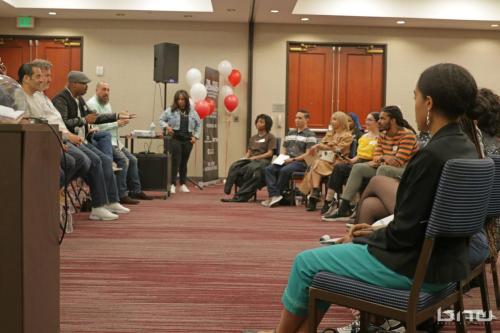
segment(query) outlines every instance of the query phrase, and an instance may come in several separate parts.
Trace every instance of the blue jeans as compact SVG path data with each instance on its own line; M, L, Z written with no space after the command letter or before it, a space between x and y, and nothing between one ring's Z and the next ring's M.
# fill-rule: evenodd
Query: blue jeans
M305 163L301 161L295 161L283 166L272 164L265 168L264 171L265 179L269 196L269 197L281 195L287 188L289 184L292 173L297 172L301 172L305 171L307 167Z
M128 189L132 193L137 193L141 192L141 186L139 176L138 165L137 158L132 154L125 148L122 148L120 151L117 147L113 147L113 155L115 161L122 169L117 176L118 184L118 189L121 197L125 197L128 193Z
M113 159L113 148L111 139L112 139L111 133L106 131L99 131L92 134L92 136L91 143L95 146L107 156L112 159Z
M117 147L112 147L113 159L121 170L115 174L118 189L119 197L122 198L126 197L128 195L127 190L127 175L129 171L129 161L127 157L123 154L121 152Z
M68 153L64 152L61 156L60 163L60 182L59 186L60 188L65 186L70 180L70 176L74 174L76 169L76 162L74 158L70 155Z
M90 187L93 207L100 207L106 204L111 203L118 202L119 200L117 186L112 167L112 160L96 147L91 144L81 144L78 149L79 149L90 159L91 165L89 171L84 179Z

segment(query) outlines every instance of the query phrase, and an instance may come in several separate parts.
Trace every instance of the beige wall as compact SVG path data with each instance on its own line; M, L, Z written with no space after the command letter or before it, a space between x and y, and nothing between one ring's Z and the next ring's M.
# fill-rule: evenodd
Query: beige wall
M248 28L247 24L228 24L206 23L124 21L78 20L77 21L40 19L36 21L37 28L28 32L15 29L15 20L1 18L0 23L0 34L48 35L53 36L84 36L83 57L83 69L92 80L86 98L90 98L94 92L96 80L104 79L111 84L111 101L114 111L126 109L138 114L138 119L134 120L131 129L148 129L153 118L158 129L162 101L157 88L155 107L153 111L155 88L153 80L153 45L162 42L176 43L180 45L179 84L168 84L167 104L171 104L176 89L190 89L184 79L188 68L195 67L204 72L205 65L216 69L219 62L226 59L242 72L242 81L234 90L239 99L239 106L235 114L239 116L239 122L230 124L228 132L227 117L221 100L219 107L222 111L219 116L219 161L221 165L220 174L225 175L226 147L229 149L227 156L228 163L242 156L245 150L246 110L247 103L246 92L247 84ZM202 145L200 141L191 156L188 168L190 176L202 176ZM105 75L99 78L94 74L97 65L104 65ZM142 151L148 141L136 143L136 151ZM152 149L157 150L161 149L161 142L154 140ZM230 140L226 146L228 133ZM122 129L122 134L129 131Z
M187 89L184 76L188 68L196 67L203 71L205 66L216 67L221 60L227 59L242 72L243 81L234 91L241 101L237 113L240 122L228 124L225 111L220 112L219 127L219 150L220 176L225 176L228 164L243 155L246 146L247 60L247 25L243 24L84 20L77 21L37 19L37 28L29 32L15 29L15 20L3 18L0 22L0 34L67 35L84 37L84 70L93 80L97 80L94 67L101 64L105 69L104 79L110 82L112 89L111 101L115 110L127 109L138 114L138 119L134 121L134 128L147 129L153 117L153 98L156 84L152 81L153 63L153 45L162 42L180 43L180 84L168 85L169 104L175 91L180 88ZM478 84L500 92L500 83L497 72L500 67L500 33L485 31L440 30L319 26L302 24L292 25L256 24L255 30L253 98L252 122L258 113L271 113L272 103L285 103L286 89L286 41L380 43L387 44L387 103L400 105L409 121L414 124L413 107L413 88L420 72L432 64L448 61L458 63L468 68L477 79ZM201 175L202 147L199 143L190 160L189 173L192 177ZM160 97L157 91L154 118L157 125L160 114ZM274 126L273 133L282 137L285 131ZM144 141L135 147L142 151ZM160 142L153 144L154 150L159 149ZM88 98L95 87L90 84Z
M254 62L253 101L253 115L263 112L271 113L272 103L286 103L286 41L323 42L387 43L387 73L386 104L399 104L410 123L414 124L413 89L421 71L431 65L442 62L455 62L469 69L476 79L479 85L500 92L500 82L497 71L500 66L500 33L483 31L442 30L340 27L330 26L258 24L256 28ZM283 136L284 127L280 130L274 129L274 134Z

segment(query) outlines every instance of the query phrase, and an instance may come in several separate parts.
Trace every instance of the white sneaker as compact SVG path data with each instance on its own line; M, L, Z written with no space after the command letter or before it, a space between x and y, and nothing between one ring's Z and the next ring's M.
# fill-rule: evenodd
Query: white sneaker
M354 320L354 321L347 325L343 327L337 328L334 330L338 333L356 333L360 331L360 324L359 320Z
M388 332L395 333L404 333L407 331L406 330L403 323L399 321L392 319L387 319L383 324L379 326L379 328Z
M109 211L103 206L102 207L92 208L92 210L89 216L90 221L91 220L101 220L106 221L115 220L119 218L119 216Z
M280 202L280 201L284 198L280 195L276 196L272 196L269 200L269 204L268 207L272 207L273 206Z
M123 206L119 203L117 202L115 202L104 206L106 209L112 213L118 214L119 213L129 213L130 211L130 209Z
M190 191L188 187L184 184L183 183L180 187L180 192L185 193L189 193Z
M261 201L261 205L265 207L269 207L270 199L271 198Z
M176 192L176 187L173 183L170 188L170 192L171 194L175 194Z

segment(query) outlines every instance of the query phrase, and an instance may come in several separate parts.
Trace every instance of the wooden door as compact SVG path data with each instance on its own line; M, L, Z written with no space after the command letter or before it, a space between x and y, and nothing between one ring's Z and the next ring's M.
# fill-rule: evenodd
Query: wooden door
M328 123L332 109L333 58L333 52L331 47L300 47L300 49L291 47L288 54L288 75L287 128L295 128L295 114L297 110L303 108L309 111L310 115L309 127L314 128L323 128Z
M16 80L18 80L18 71L21 65L30 61L30 48L28 40L9 38L0 38L0 57L2 61L5 65L7 69L7 75L11 77Z
M338 47L336 55L338 61L334 97L336 111L355 112L359 117L362 124L368 113L375 111L379 111L383 105L384 83L384 72L383 49L379 48L361 47Z
M65 87L67 80L67 74L73 70L81 70L81 47L79 42L71 42L58 39L54 40L41 40L36 51L40 57L49 61L53 64L52 75L52 82L50 87L44 92L50 99L58 93Z
M0 56L6 66L8 71L8 75L17 80L17 72L19 68L23 63L27 63L36 58L40 58L48 60L53 64L52 75L52 82L50 88L45 93L51 98L65 87L68 72L72 70L81 70L82 66L81 55L81 38L48 38L38 37L34 38L26 37L5 37L0 39Z

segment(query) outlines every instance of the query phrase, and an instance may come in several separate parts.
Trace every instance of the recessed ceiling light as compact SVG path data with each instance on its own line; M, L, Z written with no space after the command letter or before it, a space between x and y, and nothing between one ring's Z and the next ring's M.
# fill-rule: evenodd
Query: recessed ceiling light
M499 27L499 24L491 24L490 27L495 28Z
M275 13L279 13L279 10L273 9L269 11L274 14Z
M53 16L57 15L57 13L55 12L50 11L52 12L48 12L48 15L52 15Z
M189 15L184 15L185 18L192 18L192 15L191 15L187 14Z
M230 12L234 12L237 10L233 8L228 8L227 11Z
M402 25L406 24L406 21L402 20L399 20L395 22L398 23L396 24Z
M120 17L124 17L126 15L123 13L116 13L116 16Z
M309 21L310 19L306 17L304 17L300 19L302 20L300 21Z

